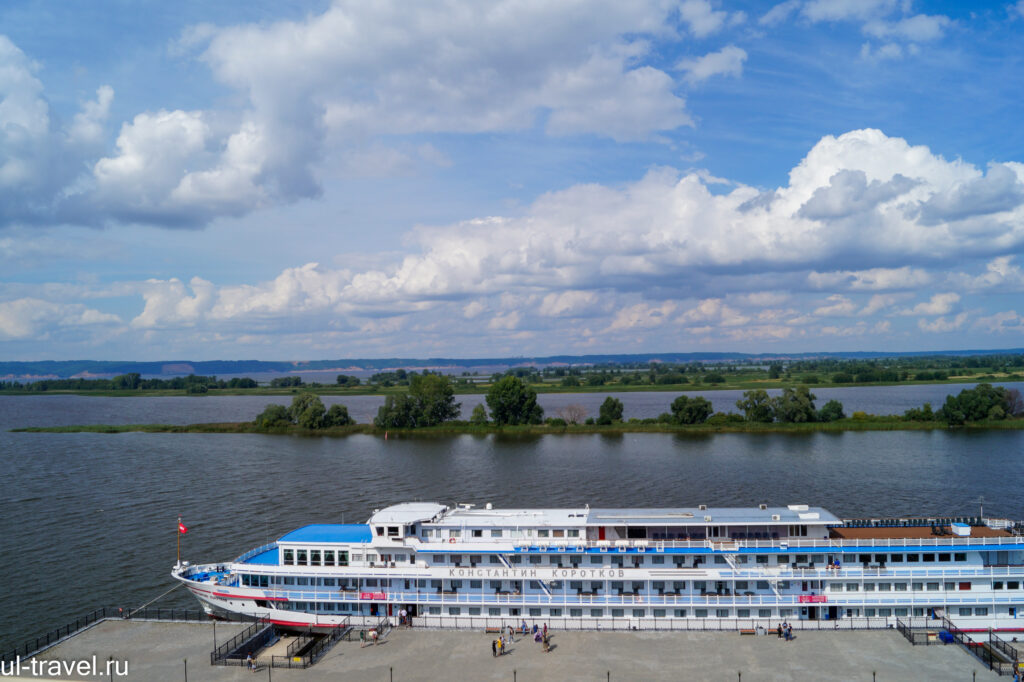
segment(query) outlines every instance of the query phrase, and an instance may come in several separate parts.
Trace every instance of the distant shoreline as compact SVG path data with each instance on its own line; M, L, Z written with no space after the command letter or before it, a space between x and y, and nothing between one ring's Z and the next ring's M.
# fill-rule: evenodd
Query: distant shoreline
M646 392L674 393L715 392L759 389L778 390L806 385L810 390L843 388L942 385L962 385L984 383L1000 384L1022 382L1018 376L983 375L970 377L959 376L945 380L845 383L821 382L808 384L797 380L769 380L714 384L612 384L596 386L568 386L529 384L539 394L641 393ZM22 396L71 395L101 397L193 397L199 398L221 396L292 396L307 392L325 396L387 396L407 392L408 386L375 387L365 386L349 388L327 384L277 388L263 387L248 389L210 389L206 393L188 394L179 389L74 390L70 389L53 389L44 391L22 390L2 390L0 396ZM492 384L481 383L469 386L453 385L455 395L485 395Z
M951 427L940 421L906 421L898 417L871 417L864 419L848 418L831 422L767 423L748 422L725 424L700 424L696 425L621 423L606 425L523 425L511 426L477 425L466 422L451 422L439 426L410 429L381 429L369 423L319 429L305 429L297 426L265 428L250 422L204 423L184 425L154 424L98 425L80 425L14 428L9 432L34 433L98 433L111 434L135 432L154 433L205 433L280 435L310 437L345 437L353 435L367 435L395 437L466 435L560 435L589 434L660 433L703 435L721 433L753 433L757 434L865 431L994 430L1024 430L1024 419L1010 419Z

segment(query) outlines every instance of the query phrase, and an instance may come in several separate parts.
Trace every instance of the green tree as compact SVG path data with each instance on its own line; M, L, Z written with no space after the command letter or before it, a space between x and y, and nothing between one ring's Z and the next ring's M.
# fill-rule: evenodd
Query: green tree
M321 400L317 395L310 393L304 393L294 397L288 411L291 421L303 428L310 429L317 429L323 426L326 409Z
M839 420L845 418L842 402L833 399L829 401L818 411L817 420L823 422L830 422Z
M753 422L771 423L774 419L774 411L771 398L765 390L761 389L755 389L743 392L743 399L736 402L736 406L744 412L745 420Z
M805 385L795 388L784 388L782 394L772 400L773 412L776 420L786 423L796 423L813 422L817 415L814 404L815 397Z
M783 369L781 364L772 364L769 368L769 379L779 379L782 373Z
M378 428L414 428L420 425L417 420L418 412L415 401L406 393L387 396L384 405L379 408L377 417L373 421Z
M324 427L345 426L355 423L350 416L346 406L339 404L333 404L327 411L323 420Z
M513 376L505 376L492 385L486 396L486 402L490 410L493 421L498 425L539 424L543 421L543 410L537 403L536 392L518 378Z
M725 383L726 381L725 377L719 373L713 372L705 375L703 378L704 383L711 384Z
M270 404L255 418L255 424L262 428L288 426L293 423L286 407L279 404Z
M119 390L134 390L140 388L141 376L139 373L129 373L116 376L111 380L111 388Z
M341 374L342 375L337 375L336 382L338 386L355 387L360 385L361 381L358 377L354 376Z
M1004 387L995 387L987 383L982 383L971 389L964 389L956 396L947 396L945 403L937 414L938 418L952 426L970 422L1004 419L1010 411L1010 405L1012 398Z
M613 423L622 421L624 407L622 402L614 397L608 396L599 408L599 415L595 423L602 425L608 425Z
M417 426L434 426L459 417L461 403L456 403L454 399L454 390L448 377L444 375L434 374L411 375L409 394L415 405Z
M712 405L708 400L700 396L690 397L683 395L676 398L671 404L670 408L674 422L681 424L697 424L704 423L712 413Z
M470 419L470 423L476 425L486 425L488 422L488 416L485 408L483 404L477 404L472 411Z
M922 408L913 408L906 410L903 416L903 419L909 421L932 421L936 418L932 408L931 403L925 402Z

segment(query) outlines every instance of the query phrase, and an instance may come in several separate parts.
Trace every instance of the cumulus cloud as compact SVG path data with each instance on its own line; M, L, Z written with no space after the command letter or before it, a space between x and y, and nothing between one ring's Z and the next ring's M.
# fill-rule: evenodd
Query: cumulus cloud
M444 227L422 228L411 235L414 250L392 266L349 271L327 269L314 263L283 271L279 277L261 284L221 287L212 293L201 283L192 282L192 291L176 280L149 283L143 291L147 306L134 325L189 324L198 319L229 321L300 315L402 315L460 301L456 316L470 320L486 310L486 298L509 295L496 324L506 324L509 308L550 319L599 315L615 293L648 292L665 302L620 301L609 327L617 330L661 324L675 311L691 325L712 319L720 328L752 316L704 293L723 289L735 291L735 302L756 307L758 299L741 297L764 289L764 283L830 292L833 297L818 306L817 315L866 315L892 305L892 299L853 299L853 293L902 292L935 283L924 264L957 264L971 258L989 260L993 273L1013 274L1005 255L1024 247L1024 200L1011 210L977 216L974 221L922 222L922 207L946 200L957 207L976 193L971 182L983 174L965 161L950 161L872 129L823 138L791 172L789 183L766 194L740 184L723 193L711 191L707 174L658 169L625 186L582 185L541 196L519 216L472 219ZM947 315L960 298L950 291L907 310L906 315ZM694 309L678 308L678 301L692 297L706 302ZM769 197L751 209L750 202L755 196Z
M341 158L386 136L441 132L474 133L525 130L542 121L549 135L598 135L620 141L644 140L693 122L670 74L647 64L651 38L673 36L674 9L657 0L629 3L600 0L595 4L443 1L418 3L335 1L327 10L300 20L219 28L206 24L188 28L170 47L171 54L202 59L219 82L231 89L243 106L230 110L158 110L141 112L121 125L112 153L100 155L113 91L104 85L64 131L55 128L34 65L12 42L0 35L0 227L18 221L57 220L74 223L139 222L167 226L200 227L218 216L237 216L265 206L318 196L326 154ZM680 18L695 34L706 35L731 18L699 0L688 0L679 8ZM426 146L415 157L444 166L451 163L442 150Z
M800 8L801 0L786 0L775 5L759 18L758 23L764 26L774 26L784 21L798 9Z
M680 61L677 65L678 69L686 72L686 78L691 84L695 84L717 75L722 75L738 77L742 74L743 64L747 58L747 52L733 45L729 45L716 52L712 52L700 57Z
M59 303L31 297L0 302L0 339L6 340L19 339L46 338L53 332L75 328L117 324L121 321L116 315L105 313L78 303Z
M824 21L838 21L855 19L860 20L868 20L887 15L897 7L897 0L809 0L802 8L802 15L813 22Z
M864 25L864 33L879 39L891 39L896 38L916 42L922 42L936 40L944 36L945 30L954 23L948 17L941 15L927 15L921 14L908 17L895 21L871 21Z
M929 301L920 303L912 308L902 311L903 315L945 315L951 312L956 304L960 301L960 295L952 292L934 294Z
M989 316L980 317L975 322L973 326L986 332L996 334L1010 333L1019 334L1024 331L1024 318L1014 310L1002 311Z
M951 318L941 317L936 318L930 321L923 319L918 319L918 327L921 331L931 333L946 333L959 330L962 328L967 320L967 313L963 312Z

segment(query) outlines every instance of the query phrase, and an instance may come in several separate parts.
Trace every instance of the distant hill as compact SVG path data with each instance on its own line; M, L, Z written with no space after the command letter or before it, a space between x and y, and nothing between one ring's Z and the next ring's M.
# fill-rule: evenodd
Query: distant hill
M958 350L896 353L879 351L796 353L765 353L761 354L701 352L697 353L660 353L538 356L534 357L456 358L362 358L327 360L288 361L232 360L201 361L175 360L152 362L76 360L62 361L0 362L0 380L85 377L108 377L135 372L147 377L169 377L193 374L210 376L288 374L313 372L363 374L392 369L431 369L445 371L479 371L488 373L518 366L585 366L589 365L662 362L667 363L699 363L735 361L760 362L821 358L856 359L925 356L968 356L1024 353L1024 348L997 350Z

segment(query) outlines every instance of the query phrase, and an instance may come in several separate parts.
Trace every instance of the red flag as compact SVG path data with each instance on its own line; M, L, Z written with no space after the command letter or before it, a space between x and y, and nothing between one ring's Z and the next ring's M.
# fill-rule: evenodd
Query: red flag
M186 526L179 520L178 525L178 529L180 534L186 534L188 530Z

